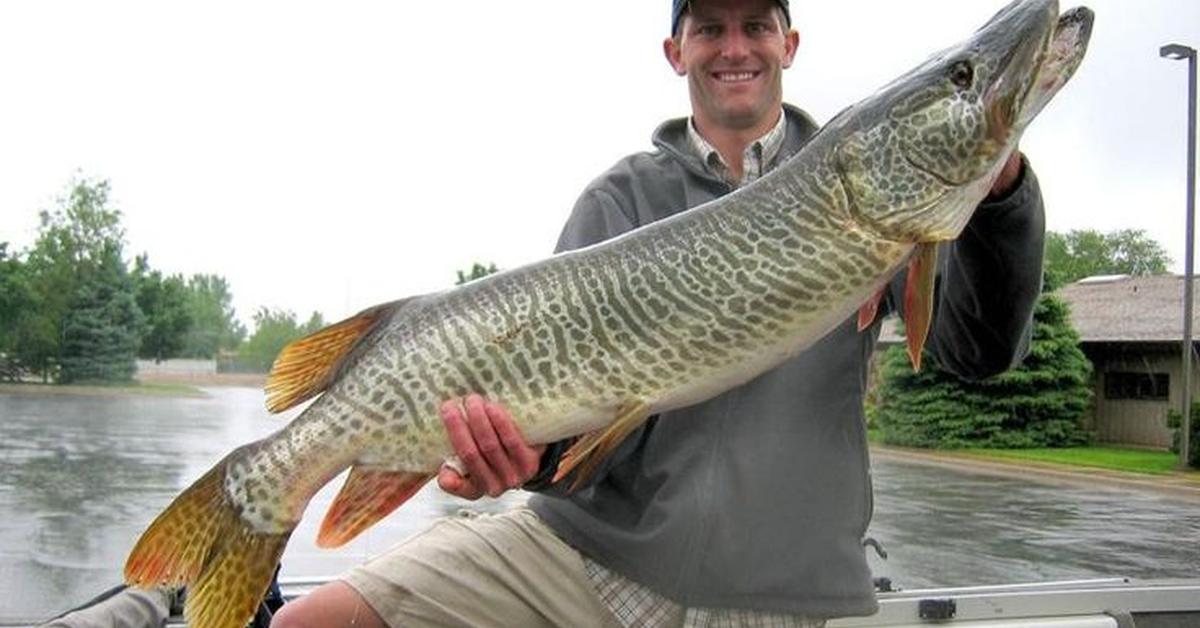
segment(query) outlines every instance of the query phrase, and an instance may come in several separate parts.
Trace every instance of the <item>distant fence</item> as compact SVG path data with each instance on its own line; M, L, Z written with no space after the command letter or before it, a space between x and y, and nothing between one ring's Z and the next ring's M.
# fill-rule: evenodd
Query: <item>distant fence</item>
M217 360L187 359L171 359L160 362L149 360L137 360L137 376L174 376L178 377L189 376L203 376L217 374Z
M218 373L245 374L266 374L270 369L270 364L263 364L261 360L256 360L244 358L234 354L223 354L216 357L216 370Z

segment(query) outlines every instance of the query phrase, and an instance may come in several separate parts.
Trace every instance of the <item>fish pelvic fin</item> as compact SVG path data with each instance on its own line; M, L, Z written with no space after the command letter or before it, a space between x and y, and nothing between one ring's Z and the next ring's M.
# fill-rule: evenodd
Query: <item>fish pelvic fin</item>
M576 490L590 479L604 459L608 457L626 438L649 418L649 406L643 402L635 402L622 405L616 419L607 427L590 432L580 437L560 458L553 482L557 483L573 471L577 471L570 485L570 491Z
M909 260L904 300L905 312L905 328L907 344L907 352L915 372L920 370L923 350L932 321L936 278L938 244L934 242L920 243Z
M275 413L288 409L324 391L335 377L341 365L363 338L412 298L375 306L293 342L284 347L274 362L265 387L267 395L266 407L270 412Z
M252 529L225 496L223 486L228 457L182 493L154 520L135 545L125 564L124 574L127 584L141 587L168 586L188 586L185 615L189 626L196 628L236 628L245 625L253 617L261 599L267 590L291 532L276 534L263 534Z
M317 545L323 548L330 548L342 546L400 506L420 490L436 474L383 470L355 464L351 469L348 478L326 514L318 534Z
M888 284L884 283L870 299L861 306L858 312L857 323L857 329L860 333L870 327L875 321L878 315L879 305L885 297L888 289Z

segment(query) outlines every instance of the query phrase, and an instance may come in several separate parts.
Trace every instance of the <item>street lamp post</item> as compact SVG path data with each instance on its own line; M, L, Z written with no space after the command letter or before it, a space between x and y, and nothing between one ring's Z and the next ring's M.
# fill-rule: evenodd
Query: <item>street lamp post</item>
M1193 256L1195 201L1197 86L1197 54L1195 49L1181 44L1169 44L1160 48L1160 57L1176 60L1187 59L1189 71L1188 80L1187 191L1184 307L1184 336L1182 352L1183 362L1182 417L1180 442L1182 463L1185 468L1189 464L1191 404L1193 280Z

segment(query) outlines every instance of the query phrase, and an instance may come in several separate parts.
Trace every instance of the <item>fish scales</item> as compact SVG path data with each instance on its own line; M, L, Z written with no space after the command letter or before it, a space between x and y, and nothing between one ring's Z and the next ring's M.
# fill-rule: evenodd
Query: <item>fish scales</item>
M538 443L599 427L612 409L628 399L644 399L653 407L677 406L712 393L713 380L725 387L761 372L763 361L778 362L818 339L804 334L816 316L843 320L850 310L830 312L819 304L840 301L855 305L878 287L881 276L903 263L913 245L886 241L847 227L850 220L840 180L830 165L799 161L756 194L740 194L627 239L625 246L583 251L514 273L496 285L480 284L429 297L414 310L400 310L379 340L392 350L366 356L277 439L230 472L227 490L237 499L249 493L242 486L248 482L278 485L289 480L298 492L312 494L345 467L357 462L405 471L434 471L451 454L438 414L439 402L472 391L505 400L525 436ZM298 520L303 505L296 501L270 519L264 512L261 532L278 532L285 522ZM721 234L691 240L680 233ZM597 410L585 413L564 411L577 405ZM316 466L306 462L316 457L327 462ZM660 361L682 367L661 369ZM796 205L777 202L783 196Z

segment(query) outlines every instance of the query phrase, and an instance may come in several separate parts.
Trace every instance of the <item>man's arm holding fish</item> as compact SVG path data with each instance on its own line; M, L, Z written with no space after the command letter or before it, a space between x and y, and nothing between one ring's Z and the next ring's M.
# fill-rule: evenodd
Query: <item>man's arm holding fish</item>
M928 344L945 368L965 377L984 377L1002 371L1018 361L1027 351L1032 328L1030 321L1041 283L1041 264L1044 235L1044 210L1036 178L1021 154L1015 151L986 198L960 237L945 248L936 313ZM441 410L453 446L468 475L445 465L437 477L441 489L468 500L524 486L536 490L547 488L560 456L570 441L532 447L525 443L503 404L474 395L461 400L449 400ZM582 194L560 236L556 251L578 249L613 237L636 227L612 197L592 189ZM903 293L903 274L893 282L893 300Z
M438 476L439 488L463 499L476 499L486 494L493 497L509 489L524 487L536 490L548 487L557 467L559 457L569 448L571 439L534 447L527 445L504 406L476 395L471 395L461 400L450 400L443 404L441 413L454 450L468 473L464 475L450 465L443 465ZM593 187L588 188L577 201L555 248L556 252L577 249L609 239L636 227L612 196ZM491 455L479 455L485 449Z

